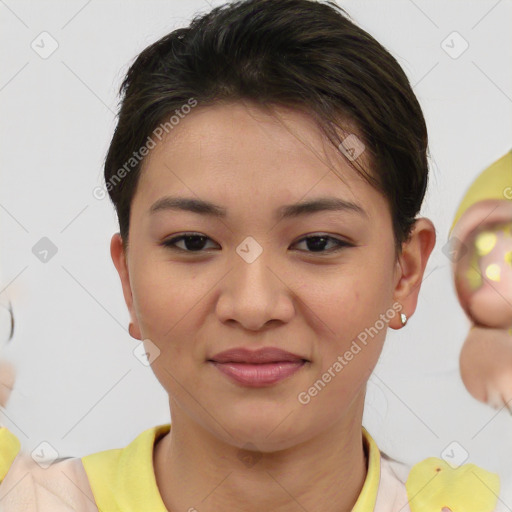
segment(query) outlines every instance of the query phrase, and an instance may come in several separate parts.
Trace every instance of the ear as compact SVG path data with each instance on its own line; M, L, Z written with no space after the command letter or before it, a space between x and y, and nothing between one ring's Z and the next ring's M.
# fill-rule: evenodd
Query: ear
M416 309L418 297L425 269L430 255L434 247L436 239L436 234L434 225L428 218L417 218L413 227L409 239L402 243L402 251L399 255L396 263L395 272L394 300L402 305L400 312L410 318ZM402 327L399 313L389 322L389 326L394 329L398 329Z
M129 331L131 336L140 340L142 339L140 329L133 305L133 298L129 276L127 261L127 255L123 246L123 241L119 232L113 235L111 241L110 250L112 259L121 280L122 287L124 298L130 314L131 320Z

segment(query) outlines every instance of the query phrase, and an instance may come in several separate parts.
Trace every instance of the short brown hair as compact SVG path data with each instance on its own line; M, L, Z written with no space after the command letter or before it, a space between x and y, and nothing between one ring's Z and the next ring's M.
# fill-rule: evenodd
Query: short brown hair
M222 101L250 100L263 108L282 105L305 111L314 118L325 135L339 148L339 120L349 121L356 126L372 162L372 172L350 164L386 197L390 206L396 249L400 250L402 242L406 240L423 201L428 179L427 132L424 116L406 75L396 60L379 42L349 19L349 15L333 1L297 0L242 0L220 6L194 18L188 27L176 29L142 51L130 67L119 91L122 97L117 124L105 161L104 175L110 197L115 206L124 244L128 241L131 202L135 193L143 160L131 156L140 149L158 126L193 99L200 106ZM123 178L119 180L119 173L124 167ZM133 163L127 170L127 161Z

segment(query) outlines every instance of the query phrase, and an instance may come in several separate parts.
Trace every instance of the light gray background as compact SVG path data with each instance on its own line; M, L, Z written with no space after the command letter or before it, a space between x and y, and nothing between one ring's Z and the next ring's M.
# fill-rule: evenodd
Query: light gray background
M115 126L118 86L132 59L145 47L173 29L187 24L194 12L211 9L206 1L57 1L37 2L0 0L0 117L1 121L0 176L0 290L13 301L16 319L15 339L3 349L3 356L18 367L17 385L0 420L20 438L23 449L30 450L47 440L61 456L79 456L105 449L125 446L144 429L170 421L166 395L151 371L132 354L138 343L127 334L128 316L117 275L109 254L110 237L117 229L116 217L108 198L97 200L91 192L102 183L102 163ZM457 205L475 176L512 147L512 1L384 1L355 0L339 2L362 28L371 33L395 56L406 72L423 108L428 124L432 157L430 183L422 214L434 220L439 238L429 264L416 313L402 331L389 331L383 355L369 382L364 423L383 451L408 463L441 454L454 440L470 454L468 460L498 473L512 484L512 417L504 410L497 412L469 396L459 376L458 358L469 324L456 300L448 260L442 251ZM470 44L467 50L456 59L446 53L441 43L455 30ZM45 30L59 43L56 51L44 60L30 45ZM59 251L44 264L31 251L42 237L48 237Z

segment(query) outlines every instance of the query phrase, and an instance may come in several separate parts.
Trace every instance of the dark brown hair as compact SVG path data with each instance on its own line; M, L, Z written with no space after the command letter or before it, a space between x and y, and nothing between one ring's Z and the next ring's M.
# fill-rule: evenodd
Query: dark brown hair
M195 17L188 27L176 29L142 51L130 67L120 88L121 99L117 125L105 161L104 174L108 192L115 206L124 244L128 242L130 207L137 185L143 160L141 148L147 147L162 123L171 128L171 117L189 111L192 104L206 106L218 102L248 100L266 109L276 106L291 107L308 113L337 148L345 131L340 122L348 122L356 126L372 168L356 167L357 159L349 162L367 181L384 195L390 205L396 249L400 251L401 243L406 240L423 201L428 179L427 131L423 113L406 75L394 57L370 35L351 21L349 15L333 1L297 0L243 0L223 5Z

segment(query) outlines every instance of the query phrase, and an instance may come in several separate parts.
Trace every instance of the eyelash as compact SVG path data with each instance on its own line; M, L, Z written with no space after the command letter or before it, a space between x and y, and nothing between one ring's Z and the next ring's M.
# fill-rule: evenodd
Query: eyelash
M333 250L321 251L303 251L312 254L330 254L341 250L348 247L352 247L355 245L328 235L312 235L303 238L297 241L296 244L312 239L325 239L333 241L338 245ZM195 233L185 233L185 234L165 240L161 245L172 250L188 253L199 253L204 252L203 250L193 251L179 248L175 246L176 243L186 238L201 238L210 239L204 235Z

